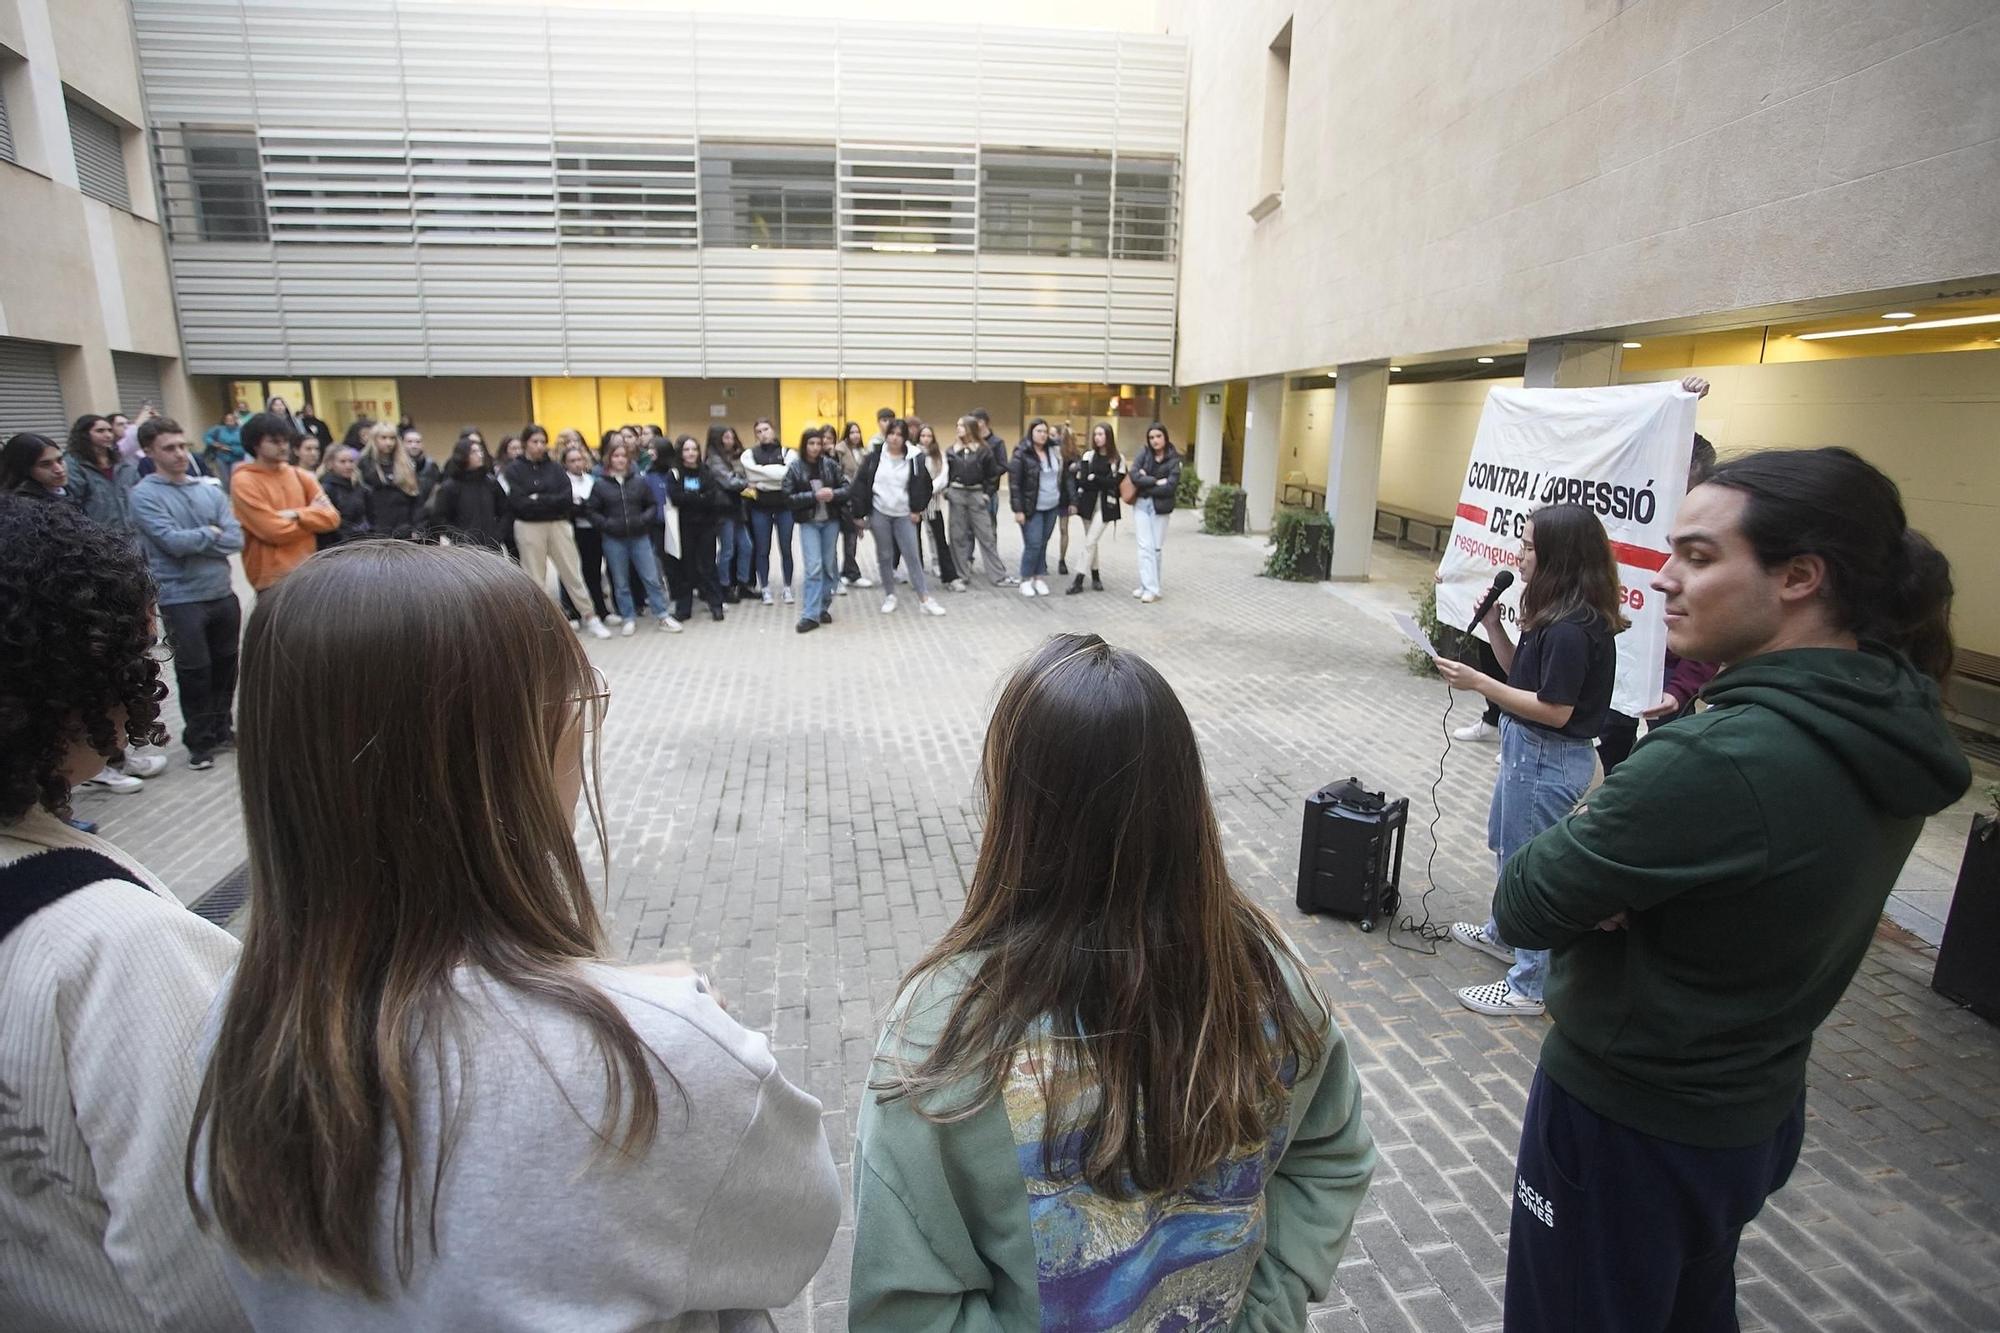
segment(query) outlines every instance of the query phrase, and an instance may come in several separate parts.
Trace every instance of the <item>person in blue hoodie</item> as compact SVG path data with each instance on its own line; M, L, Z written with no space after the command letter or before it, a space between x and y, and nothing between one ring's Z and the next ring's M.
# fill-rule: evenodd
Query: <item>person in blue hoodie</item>
M1651 586L1664 596L1669 648L1684 659L1725 664L1703 691L1708 711L1649 733L1582 807L1519 849L1502 870L1493 909L1503 939L1551 952L1545 998L1553 1022L1528 1099L1517 1165L1505 1299L1507 1329L1634 1330L1735 1328L1734 1267L1739 1233L1790 1175L1803 1142L1807 1063L1814 1034L1862 963L1887 898L1926 820L1969 788L1969 766L1942 717L1939 685L1952 669L1950 565L1929 541L1909 528L1895 483L1847 449L1764 452L1728 462L1686 497L1670 536L1672 555Z
M170 419L155 416L139 426L140 447L155 469L139 480L129 497L132 518L158 587L158 610L172 653L191 769L205 770L213 767L215 751L233 744L233 708L242 610L233 590L229 555L243 550L243 535L225 491L216 483L190 475L192 460L182 428Z

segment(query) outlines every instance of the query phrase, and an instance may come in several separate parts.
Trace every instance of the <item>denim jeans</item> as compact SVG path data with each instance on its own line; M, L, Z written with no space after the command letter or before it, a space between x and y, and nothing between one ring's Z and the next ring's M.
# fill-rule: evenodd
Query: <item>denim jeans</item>
M1488 817L1488 842L1500 869L1522 846L1569 814L1587 789L1595 768L1593 741L1563 736L1503 714L1501 721L1501 758ZM1515 949L1516 962L1506 977L1512 991L1538 1000L1542 998L1549 954L1546 950ZM1485 928L1491 938L1502 939L1496 923L1490 917Z
M831 519L823 521L799 521L805 571L802 619L816 619L829 609L834 593L842 522Z
M794 581L793 533L795 518L793 511L755 507L750 512L753 552L753 583L768 587L771 556L771 539L775 528L782 560L783 586L790 587Z
M751 556L749 526L746 522L732 515L721 519L718 528L717 578L719 586L725 589L747 583L751 580Z
M1156 596L1161 594L1161 552L1171 514L1156 514L1151 496L1142 496L1133 504L1140 589Z
M1022 526L1023 548L1019 569L1020 577L1024 580L1034 577L1044 577L1048 574L1047 547L1061 513L1060 507L1030 513Z
M666 617L668 610L650 538L646 535L616 537L606 534L601 537L605 561L609 569L618 613L629 621L635 614L631 582L635 571L644 591L648 609L656 619Z

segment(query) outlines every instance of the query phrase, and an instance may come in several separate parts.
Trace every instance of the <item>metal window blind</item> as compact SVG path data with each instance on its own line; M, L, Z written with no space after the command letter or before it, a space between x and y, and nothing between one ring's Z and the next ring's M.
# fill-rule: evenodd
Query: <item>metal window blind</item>
M4 95L0 95L0 160L15 161L15 153Z
M80 188L86 195L122 209L131 210L131 200L122 147L122 133L116 125L74 101L65 103Z
M697 243L696 157L693 142L655 143L567 140L555 144L561 235L566 244L639 244L690 247Z
M842 249L897 253L972 252L976 239L974 207L976 186L975 154L971 149L903 147L843 143L838 147Z
M52 345L0 338L0 439L22 431L35 431L61 442L66 435L66 416Z
M1112 227L1113 258L1142 260L1171 261L1175 256L1176 164L1173 158L1133 158L1121 156L1118 160L1115 181Z
M981 153L981 248L990 252L1075 257L1103 257L1109 242L1112 170L1109 154L1010 151Z
M833 144L702 144L700 167L703 245L740 248L831 249L835 243L836 162Z
M162 392L157 358L141 354L113 351L112 355L114 378L118 396L118 410L134 418L143 405L150 403L157 409L161 407Z
M206 130L165 124L154 129L155 153L168 232L172 239L184 241L264 241L269 237L260 157L255 132L247 130Z

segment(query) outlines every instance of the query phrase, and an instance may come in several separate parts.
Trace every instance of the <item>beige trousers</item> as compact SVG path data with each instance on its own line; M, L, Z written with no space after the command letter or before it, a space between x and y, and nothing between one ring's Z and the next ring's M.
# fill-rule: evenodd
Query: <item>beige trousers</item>
M516 520L514 527L514 536L522 567L537 584L546 587L547 567L552 560L563 588L568 592L572 604L588 615L593 604L581 573L580 559L572 526L567 520L532 522Z

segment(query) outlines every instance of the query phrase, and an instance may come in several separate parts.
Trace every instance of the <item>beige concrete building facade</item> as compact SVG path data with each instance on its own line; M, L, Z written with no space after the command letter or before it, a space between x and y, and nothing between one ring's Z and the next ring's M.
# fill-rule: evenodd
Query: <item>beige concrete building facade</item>
M5 0L0 5L0 104L6 133L0 141L0 236L6 237L0 287L0 428L48 430L83 412L135 411L145 399L173 414L192 406L182 367L171 280L157 211L130 8L123 0Z

